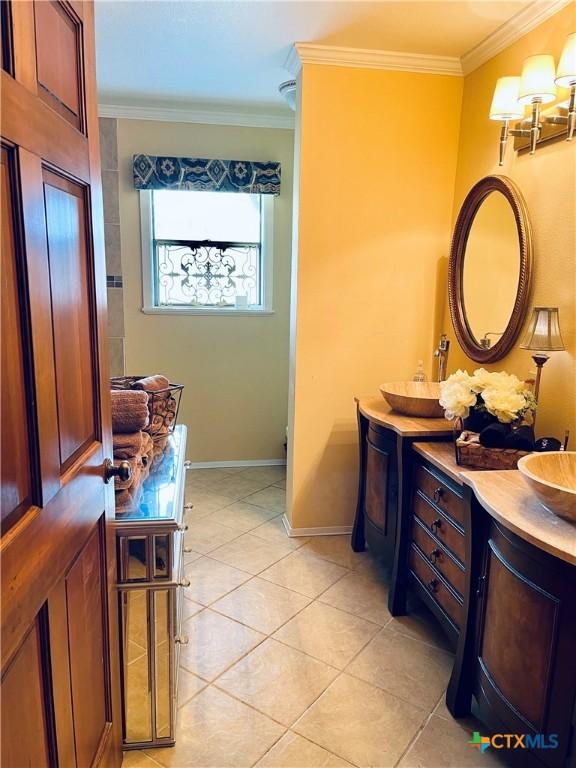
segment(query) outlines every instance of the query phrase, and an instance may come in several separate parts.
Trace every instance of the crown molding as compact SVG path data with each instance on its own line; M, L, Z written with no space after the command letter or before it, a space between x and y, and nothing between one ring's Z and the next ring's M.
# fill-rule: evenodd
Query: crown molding
M392 51L375 50L319 45L306 43L295 43L288 55L285 66L293 75L297 76L303 64L319 64L346 67L353 67L438 74L461 76L462 72L460 61L457 57L440 56Z
M567 5L571 4L575 0L536 0L530 5L516 14L481 42L462 56L461 61L463 74L467 75L551 17Z
M180 109L159 107L124 105L98 104L98 116L102 117L189 123L265 128L294 129L294 116L271 113L262 113L246 111L238 111L210 109Z

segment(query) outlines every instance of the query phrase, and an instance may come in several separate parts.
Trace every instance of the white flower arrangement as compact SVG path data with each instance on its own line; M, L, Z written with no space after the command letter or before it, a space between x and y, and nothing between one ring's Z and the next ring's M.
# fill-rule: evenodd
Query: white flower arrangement
M471 375L466 371L458 370L440 385L440 403L445 410L446 419L468 418L471 409L475 410L486 411L503 423L517 422L531 425L536 408L536 402L530 387L514 375L503 372L490 372L480 367Z

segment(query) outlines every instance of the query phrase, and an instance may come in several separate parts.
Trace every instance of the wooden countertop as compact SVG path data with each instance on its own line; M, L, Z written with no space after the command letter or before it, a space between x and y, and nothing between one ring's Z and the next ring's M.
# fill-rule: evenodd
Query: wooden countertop
M381 395L356 398L360 412L369 420L394 431L398 434L405 437L420 437L443 436L452 437L452 426L450 422L442 418L422 418L406 416L392 410Z
M488 512L492 516L508 529L529 543L569 563L576 565L576 525L547 511L540 503L517 470L496 470L492 471L462 471L461 476L464 483L472 488L478 500Z
M459 466L456 462L454 445L453 441L445 442L415 442L412 446L415 451L434 465L458 484L463 485L462 471L475 471L468 467Z

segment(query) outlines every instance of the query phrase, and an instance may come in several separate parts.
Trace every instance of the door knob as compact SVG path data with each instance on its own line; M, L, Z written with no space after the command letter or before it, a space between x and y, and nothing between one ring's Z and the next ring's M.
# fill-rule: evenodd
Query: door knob
M117 476L121 481L126 482L131 478L131 468L128 461L121 461L116 467L110 458L106 458L104 461L103 470L104 483L108 484L112 478Z

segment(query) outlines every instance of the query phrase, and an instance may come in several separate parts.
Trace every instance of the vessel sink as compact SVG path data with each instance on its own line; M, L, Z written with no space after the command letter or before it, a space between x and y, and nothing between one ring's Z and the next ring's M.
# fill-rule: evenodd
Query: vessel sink
M440 386L439 382L397 382L381 384L380 390L384 398L394 411L410 416L425 418L444 418L444 411L439 402Z
M546 509L561 517L576 521L576 452L553 452L533 453L518 460L518 469L541 503Z

